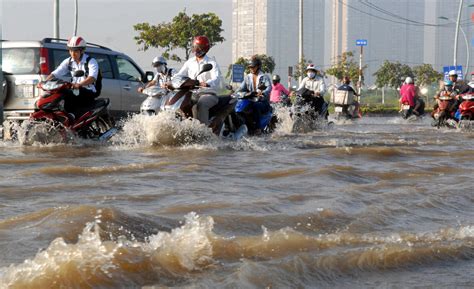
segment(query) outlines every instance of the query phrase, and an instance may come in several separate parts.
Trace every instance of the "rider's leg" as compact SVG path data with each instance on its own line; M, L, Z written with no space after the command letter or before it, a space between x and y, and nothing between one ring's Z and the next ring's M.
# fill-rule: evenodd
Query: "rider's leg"
M213 106L217 105L219 100L218 96L212 94L208 94L206 95L202 95L193 109L193 117L197 119L202 123L208 125L209 123L209 111Z

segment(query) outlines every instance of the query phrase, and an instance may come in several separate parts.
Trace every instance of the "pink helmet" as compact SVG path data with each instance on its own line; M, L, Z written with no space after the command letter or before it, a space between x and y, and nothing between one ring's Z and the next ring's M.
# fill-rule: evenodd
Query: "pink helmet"
M71 49L85 49L86 47L86 42L82 37L78 36L72 36L68 41L67 43L67 47Z

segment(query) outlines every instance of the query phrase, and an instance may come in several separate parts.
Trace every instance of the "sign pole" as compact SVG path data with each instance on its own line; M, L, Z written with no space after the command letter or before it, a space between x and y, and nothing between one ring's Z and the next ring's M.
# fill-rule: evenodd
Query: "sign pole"
M358 93L360 97L362 82L362 68L363 50L363 46L360 46L360 50L359 65L359 71L358 88Z

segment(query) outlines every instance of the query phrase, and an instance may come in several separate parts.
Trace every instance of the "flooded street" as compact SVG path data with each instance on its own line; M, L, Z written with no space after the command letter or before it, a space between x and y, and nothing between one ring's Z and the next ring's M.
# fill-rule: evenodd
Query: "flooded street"
M474 132L432 128L429 119L410 124L393 117L366 117L358 121L304 134L291 134L281 128L271 136L255 137L237 142L219 140L191 125L185 129L199 132L198 142L189 144L185 136L180 143L173 143L173 134L157 142L157 136L171 131L158 121L131 120L109 144L86 143L42 146L23 146L15 142L0 142L0 288L362 288L402 288L420 286L430 288L470 288L474 282L474 197L473 189Z

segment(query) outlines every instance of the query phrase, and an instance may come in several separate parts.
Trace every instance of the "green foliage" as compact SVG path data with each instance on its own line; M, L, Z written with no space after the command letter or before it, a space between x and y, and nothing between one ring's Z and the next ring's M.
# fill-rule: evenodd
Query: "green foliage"
M156 25L151 25L148 23L139 23L134 25L134 30L139 32L138 36L135 36L134 39L141 48L140 49L145 51L151 47L160 48L164 49L164 57L180 62L184 60L176 54L171 52L177 49L184 49L186 61L190 56L193 37L200 35L204 35L208 37L212 46L225 40L221 35L223 31L222 27L222 20L214 13L195 14L188 16L184 10L173 18L172 22L168 23L160 23Z
M430 64L424 64L417 66L413 67L413 72L415 76L415 83L420 87L430 85L437 82L441 79L443 78L443 74L433 69L432 65Z
M373 75L376 76L376 81L375 83L378 88L386 86L394 88L399 88L402 84L405 78L409 76L413 78L414 74L412 70L409 65L403 64L399 62L391 62L386 60L382 65Z
M306 75L306 67L313 62L311 60L307 60L303 57L295 66L294 68L292 77L297 80L300 76L304 78Z
M275 68L275 62L273 58L273 57L265 55L266 54L258 54L251 57L256 57L260 59L262 62L262 66L261 70L265 73L273 73L273 72ZM247 75L250 71L248 67L251 58L249 58L239 57L234 64L239 64L244 66L245 68L245 72ZM226 77L230 77L230 74L232 70L232 65L229 65L229 68Z
M326 70L326 73L335 77L340 81L345 76L349 76L352 81L355 82L359 79L359 66L358 62L354 58L354 54L353 50L348 52L345 52L341 55L337 57L336 62L332 67ZM362 67L362 72L367 68L367 64ZM363 72L362 75L363 77Z

